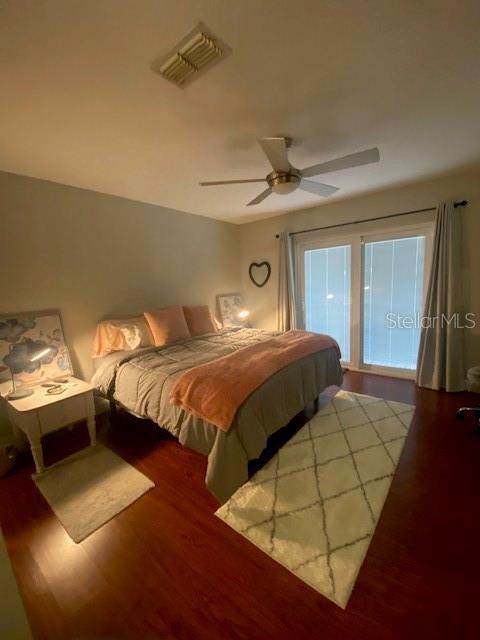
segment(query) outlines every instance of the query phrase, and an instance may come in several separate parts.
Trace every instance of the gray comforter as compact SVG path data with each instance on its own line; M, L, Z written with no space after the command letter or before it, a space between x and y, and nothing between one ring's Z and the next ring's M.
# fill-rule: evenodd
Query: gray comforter
M248 461L257 458L266 446L268 436L285 425L328 386L342 384L342 373L336 349L332 348L303 358L279 371L258 388L241 406L229 431L225 432L184 410L170 403L170 393L177 378L186 370L228 354L251 344L268 339L279 334L253 329L233 329L196 337L165 347L154 347L112 354L96 362L97 369L92 382L102 394L113 398L129 411L138 416L150 419L176 436L180 443L208 456L206 483L210 491L223 503L248 479Z

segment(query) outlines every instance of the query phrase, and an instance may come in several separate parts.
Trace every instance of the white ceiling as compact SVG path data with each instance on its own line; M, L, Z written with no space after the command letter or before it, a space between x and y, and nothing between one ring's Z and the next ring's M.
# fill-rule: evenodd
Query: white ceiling
M289 196L272 195L257 208L244 205L264 188L262 184L198 187L198 181L263 177L271 170L255 139L263 136L290 135L298 142L289 153L294 166L302 167L373 146L380 148L381 163L316 178L341 187L335 199L445 172L479 160L480 106L480 3L475 0L171 0L4 0L0 1L0 169L236 222L320 204L328 200L299 191ZM200 19L233 48L233 54L185 89L178 89L150 71L152 61L172 48Z

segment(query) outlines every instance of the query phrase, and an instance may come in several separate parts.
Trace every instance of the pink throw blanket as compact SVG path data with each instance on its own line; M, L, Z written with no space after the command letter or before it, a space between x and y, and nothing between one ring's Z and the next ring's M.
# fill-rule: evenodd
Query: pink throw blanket
M171 401L225 431L229 430L237 411L250 394L270 377L291 363L309 355L331 348L336 348L340 358L340 350L335 340L329 336L302 331L290 331L279 336L250 346L208 363L193 368L185 372L177 381L172 391Z

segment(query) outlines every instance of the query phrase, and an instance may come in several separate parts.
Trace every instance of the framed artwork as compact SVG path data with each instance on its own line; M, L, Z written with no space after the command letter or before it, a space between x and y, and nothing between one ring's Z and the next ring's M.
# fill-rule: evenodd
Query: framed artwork
M232 293L230 294L223 294L217 295L217 303L220 320L221 320L223 327L230 327L243 326L244 324L238 314L243 308L243 303L242 296L237 293Z
M0 316L0 381L10 379L12 371L16 387L37 384L44 381L73 375L68 349L65 342L60 313L59 311L44 311Z

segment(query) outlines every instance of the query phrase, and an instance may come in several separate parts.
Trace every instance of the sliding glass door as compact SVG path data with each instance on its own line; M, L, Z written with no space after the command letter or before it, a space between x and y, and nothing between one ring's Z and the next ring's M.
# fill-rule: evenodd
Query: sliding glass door
M307 330L329 334L337 340L342 352L342 361L355 368L412 376L415 370L420 336L420 320L424 302L425 284L430 257L432 225L414 225L409 230L391 230L382 234L360 234L355 231L340 238L315 236L296 242L297 266L297 280L299 296L299 323Z
M305 290L305 326L306 330L330 335L336 339L339 344L344 361L350 361L350 332L351 320L350 316L351 300L351 245L341 245L314 249L305 251L304 258Z
M375 365L415 371L420 336L419 315L422 311L425 249L425 235L413 236L414 237L364 242L364 263L363 280L364 284L363 303L363 363L367 365Z

